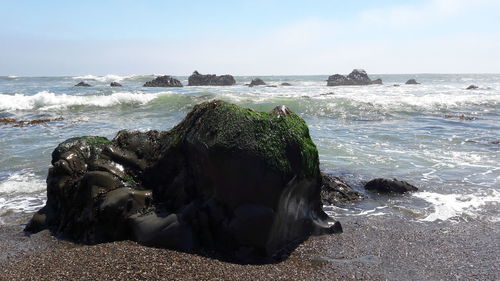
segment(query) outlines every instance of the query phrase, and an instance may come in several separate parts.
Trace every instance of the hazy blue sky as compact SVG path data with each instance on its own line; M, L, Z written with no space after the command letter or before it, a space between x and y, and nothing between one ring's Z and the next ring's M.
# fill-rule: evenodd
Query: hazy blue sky
M242 1L90 1L17 1L0 0L0 75L168 74L177 75L188 75L196 69L204 73L229 73L237 75L320 74L346 73L355 68L363 68L372 73L500 73L500 0L495 0L347 1L293 1L262 0Z

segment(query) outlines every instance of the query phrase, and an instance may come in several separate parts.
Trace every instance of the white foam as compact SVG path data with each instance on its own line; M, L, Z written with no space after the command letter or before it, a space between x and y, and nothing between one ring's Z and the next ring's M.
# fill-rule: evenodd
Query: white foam
M46 198L44 190L46 189L46 182L31 172L22 171L22 172L15 173L10 175L5 179L0 182L0 224L4 224L4 218L8 217L13 213L31 213L40 209L45 203Z
M494 93L490 95L486 95L481 93L462 93L454 91L449 91L437 93L432 89L429 89L429 93L423 94L421 90L417 92L396 90L379 92L374 90L371 92L362 90L358 90L355 94L351 93L339 94L335 96L351 99L357 102L364 103L369 103L376 106L396 108L400 110L427 109L460 108L467 105L492 105L500 103L500 94Z
M10 175L4 180L0 182L0 194L6 194L10 195L15 194L30 193L34 192L43 191L46 185L44 180L41 179L31 172L21 172L15 173Z
M345 217L363 217L382 216L387 215L387 206L381 206L370 209L356 208L358 207L342 208L337 206L331 205L323 205L323 208L328 215L336 219L339 219Z
M41 194L27 196L25 195L18 195L13 197L7 198L0 198L0 225L5 223L3 219L9 217L10 214L15 213L32 213L37 211L45 205L46 199L45 194L39 193Z
M43 91L33 95L16 94L14 95L0 94L0 110L42 110L40 111L59 109L64 109L73 106L82 106L109 107L124 104L137 104L142 105L151 101L166 92L160 93L123 92L116 92L110 95L77 95L57 94L47 91Z
M120 82L120 81L134 77L135 75L126 76L122 76L110 74L102 76L88 75L71 77L75 80L92 80L102 82Z
M314 81L296 82L292 81L293 87L277 87L277 88L236 86L238 94L234 93L234 88L228 88L228 92L217 90L218 94L223 94L236 101L250 98L255 102L271 102L277 99L286 99L306 96L312 99L308 102L317 100L321 101L318 110L327 107L334 111L338 111L345 107L349 107L369 109L406 111L425 110L459 109L474 106L488 106L493 107L500 104L500 91L495 90L487 93L483 91L467 91L463 85L452 86L448 85L420 85L414 86L402 85L398 87L387 87L386 85L356 86L327 87L322 82Z
M500 191L492 190L485 191L467 195L457 194L443 194L432 192L417 192L412 195L419 198L420 198L432 204L432 212L420 221L435 221L440 220L444 221L456 217L467 215L472 217L476 217L481 207L487 204L496 204L500 203Z

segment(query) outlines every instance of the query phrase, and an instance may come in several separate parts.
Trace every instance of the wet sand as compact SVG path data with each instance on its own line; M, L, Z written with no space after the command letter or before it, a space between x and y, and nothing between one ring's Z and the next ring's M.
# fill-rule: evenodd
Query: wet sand
M353 218L343 222L344 234L310 238L293 251L288 259L280 263L263 265L240 265L198 255L142 246L130 241L115 242L91 246L83 246L56 239L46 231L27 237L21 232L22 226L0 226L0 280L205 280L500 280L500 223L473 222L449 223L426 223L410 222L406 219L382 216L367 218Z

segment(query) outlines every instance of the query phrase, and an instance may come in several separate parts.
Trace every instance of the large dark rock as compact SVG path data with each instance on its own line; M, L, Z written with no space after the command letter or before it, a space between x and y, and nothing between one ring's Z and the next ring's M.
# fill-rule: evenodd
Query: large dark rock
M421 84L418 82L414 79L410 79L404 83L408 85L412 85Z
M395 179L390 179L378 178L372 180L365 184L364 188L367 190L374 191L380 193L400 193L400 194L413 191L418 191L418 188L406 182Z
M324 205L342 205L364 199L365 197L364 195L356 191L339 177L335 177L327 174L322 174L321 198Z
M83 81L80 82L73 86L82 87L90 87L91 85Z
M326 215L321 208L320 188L323 182L319 169L318 153L304 120L284 106L277 107L269 113L258 112L220 101L212 101L195 106L183 121L170 131L129 132L121 130L112 141L99 137L82 137L70 139L60 144L52 153L52 164L47 179L47 204L32 218L25 231L35 232L48 227L52 232L83 243L96 243L126 239L131 239L146 245L189 251L201 249L215 250L226 254L245 253L244 258L272 256L284 247L311 235L340 232L341 226Z
M151 81L146 82L143 86L144 87L183 87L182 83L178 80L170 76L166 75L165 76L161 76L157 77Z
M122 85L120 83L116 82L111 82L110 85L112 87L122 87Z
M382 84L382 79L377 79L372 81L367 74L365 70L359 69L354 69L350 74L346 76L338 74L333 75L328 77L327 86L336 86L359 85L365 85L378 84Z
M283 86L293 86L291 84L287 82L284 82L279 85Z
M467 87L466 90L474 90L479 88L479 87L475 85L471 85Z
M262 79L258 78L254 78L249 85L250 87L255 86L266 85L266 84Z
M224 75L218 76L214 74L208 74L204 75L199 73L198 71L194 71L192 75L188 78L188 86L227 86L234 85L236 82L233 76L231 75Z

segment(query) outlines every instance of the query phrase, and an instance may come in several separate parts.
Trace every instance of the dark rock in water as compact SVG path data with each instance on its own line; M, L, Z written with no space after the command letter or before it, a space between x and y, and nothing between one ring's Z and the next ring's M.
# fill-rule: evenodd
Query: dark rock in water
M324 205L340 205L364 199L365 197L364 195L356 191L341 179L327 174L322 174L321 198Z
M347 74L347 79L348 79L352 81L356 81L362 83L370 84L371 81L367 74L365 70L359 69L354 69L348 76Z
M165 76L161 76L157 77L151 81L146 82L143 86L144 87L183 87L182 83L178 80L170 76L166 75Z
M394 87L399 87L401 85L397 84L393 84Z
M61 121L65 119L63 117L59 117L51 119L47 118L43 119L23 120L18 120L10 118L0 118L0 125L10 125L14 127L22 127L26 126L43 124L51 122Z
M328 93L323 93L319 95L321 96L328 96L335 95L335 93L333 92L326 92Z
M457 118L461 120L468 120L468 121L472 120L476 120L477 118L473 116L467 116L463 114L459 115L456 115L446 114L445 113L444 118L448 119L453 118Z
M338 74L334 74L336 75L329 76L327 82L327 86L333 86L348 85L352 85L352 82L348 80L348 79L346 76Z
M116 82L111 82L110 85L112 87L122 87L122 85L120 83Z
M266 87L277 88L277 86L275 85L266 85Z
M258 78L253 78L249 85L250 86L255 86L266 85L266 84L262 79Z
M414 79L410 79L404 83L408 85L412 85L421 84L419 83Z
M365 184L364 188L367 190L373 191L381 193L400 193L400 194L412 191L418 191L418 188L404 181L400 181L396 179L390 179L379 178L372 180Z
M359 85L382 84L382 79L377 79L372 81L368 76L365 70L359 69L354 69L350 74L346 76L338 74L333 75L328 77L327 86L338 86Z
M326 215L322 208L320 192L323 181L320 171L317 149L310 137L308 128L304 120L284 106L275 107L270 113L258 112L220 101L213 101L197 105L182 122L169 131L134 132L120 131L112 141L101 137L82 137L69 139L58 146L52 154L52 164L47 179L47 204L33 216L25 231L34 232L47 228L52 232L83 243L96 243L126 239L131 239L146 245L189 251L201 249L216 250L231 257L235 253L248 253L244 258L268 257L310 235L342 232L341 226Z
M467 116L463 114L462 114L458 116L459 119L464 120L475 120L478 118L471 116Z
M479 88L479 87L475 85L471 85L467 87L466 90L474 90Z
M224 75L218 76L214 74L208 74L204 75L199 73L198 71L194 71L192 75L188 78L188 86L227 86L234 85L236 82L233 76L231 75Z
M289 83L286 82L282 83L279 85L284 86L293 86Z
M82 81L77 84L73 86L84 87L90 87L91 85L83 81Z

